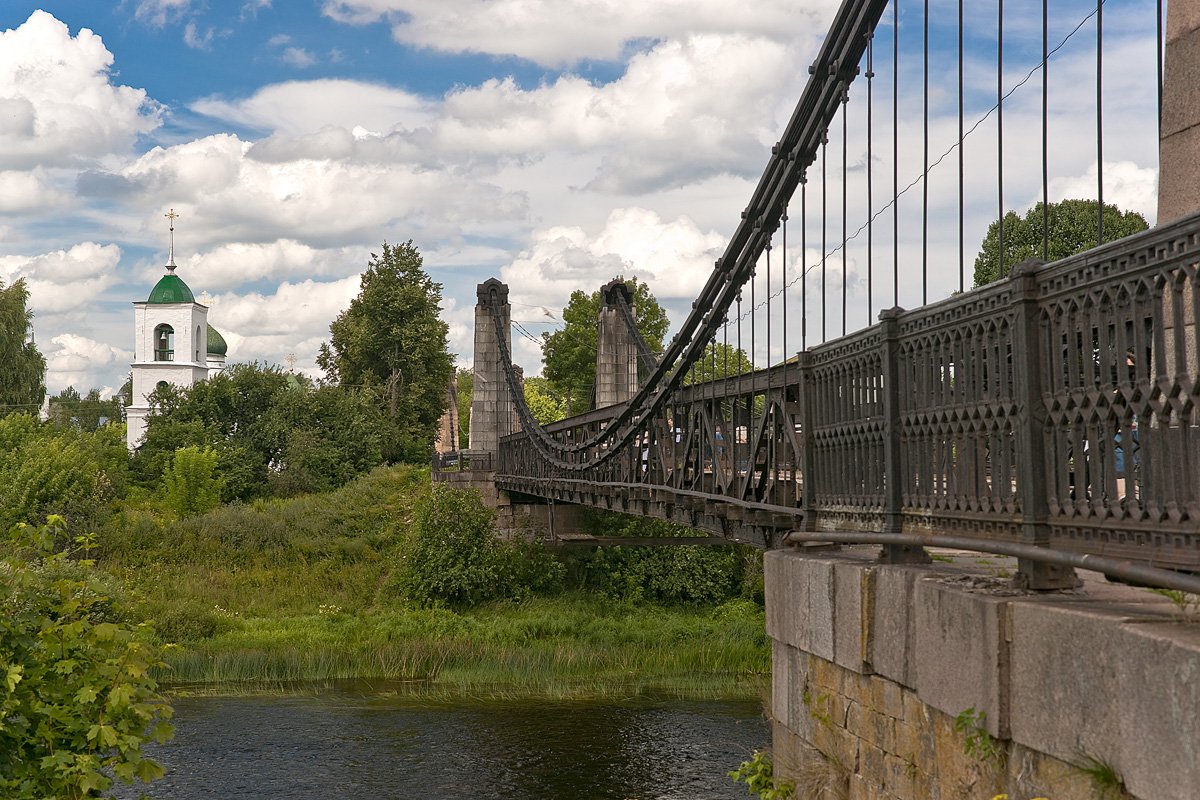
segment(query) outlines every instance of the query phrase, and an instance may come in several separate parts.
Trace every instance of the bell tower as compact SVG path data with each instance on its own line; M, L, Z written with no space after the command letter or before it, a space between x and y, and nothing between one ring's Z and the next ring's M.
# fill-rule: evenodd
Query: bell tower
M127 409L127 444L131 451L139 446L144 435L150 408L149 395L162 384L188 387L208 377L210 368L209 343L212 332L220 342L222 366L224 357L224 340L207 323L208 307L197 302L190 288L176 273L173 249L174 220L180 216L171 209L166 216L170 222L170 243L166 272L157 283L145 302L135 302L135 353L132 365L132 403Z

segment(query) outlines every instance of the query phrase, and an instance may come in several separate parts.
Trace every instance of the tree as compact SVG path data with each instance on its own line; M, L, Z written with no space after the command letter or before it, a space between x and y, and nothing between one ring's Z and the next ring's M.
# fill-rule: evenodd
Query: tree
M601 294L599 289L590 295L576 289L571 295L562 315L565 326L558 331L543 334L543 351L544 375L552 389L564 398L567 413L573 415L587 410L590 405L595 378L598 343L597 321L601 304ZM634 278L626 281L632 290L637 326L651 351L662 351L664 337L669 325L666 313L651 293L647 284Z
M152 412L147 421L146 437L134 460L135 471L147 487L159 484L178 447L210 447L218 454L219 476L224 481L223 500L247 499L268 494L286 495L332 489L382 462L381 440L388 429L376 394L368 389L317 388L274 367L252 364L236 364L210 379L187 388L170 386L158 389L151 395Z
M0 419L0 532L17 522L42 523L51 513L67 517L73 526L84 527L103 513L104 503L125 485L128 456L120 426L107 426L96 431L82 431L40 423L32 414L13 414Z
M537 376L524 379L524 398L533 416L539 424L544 425L564 419L566 415L566 406L564 400L557 396L547 378Z
M469 445L469 431L474 378L473 371L465 369L457 369L457 403L459 432L459 443L460 449L467 449Z
M69 386L57 395L50 398L49 421L61 427L71 426L83 430L96 430L104 423L120 420L120 405L115 397L105 400L101 399L100 389L93 388L82 398L74 386Z
M45 393L44 384L47 363L33 342L32 313L27 307L29 295L24 279L19 279L6 289L0 280L0 415L14 411L35 411L41 404Z
M729 376L747 373L754 371L754 366L744 351L728 344L711 342L706 345L705 353L684 376L684 385L691 385Z
M15 550L0 560L0 721L0 796L14 800L41 800L45 798L99 798L106 795L115 777L127 782L161 778L163 767L145 757L141 746L151 740L161 742L171 737L171 708L158 691L150 670L161 665L161 649L152 644L148 627L125 622L110 580L86 558L92 539L83 536L75 542L83 553L55 552L55 542L62 539L62 520L52 517L42 529L14 528Z
M360 281L360 293L330 326L331 342L322 345L317 360L329 381L344 387L369 387L379 394L392 428L384 451L388 460L426 461L443 411L453 362L447 345L448 327L440 318L442 287L424 272L422 257L411 241L399 246L383 243L382 256L373 254Z
M1030 258L1043 258L1043 205L1038 203L1021 218L1014 211L1004 214L1004 255L1002 268L998 257L1000 230L999 220L990 225L975 262L974 271L974 286L978 287L1008 275L1015 266ZM1092 248L1097 245L1097 219L1096 200L1069 199L1048 205L1048 261L1056 261ZM1123 212L1116 206L1105 203L1103 209L1104 242L1113 241L1147 229L1148 224L1140 214L1130 211Z

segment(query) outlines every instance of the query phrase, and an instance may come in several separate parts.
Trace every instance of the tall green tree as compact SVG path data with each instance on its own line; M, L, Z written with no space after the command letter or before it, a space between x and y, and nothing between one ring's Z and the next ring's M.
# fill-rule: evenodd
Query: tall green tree
M567 413L573 415L587 410L590 404L595 377L598 343L597 321L601 304L601 293L598 289L589 295L580 290L574 291L562 313L564 328L550 333L544 333L542 346L545 377L554 391L564 398ZM645 283L634 278L626 281L631 289L638 328L651 351L661 351L669 323L665 312Z
M448 326L440 319L442 287L425 273L421 255L411 241L401 245L383 244L382 255L372 255L360 283L360 293L330 326L331 342L322 345L317 360L329 381L344 387L369 387L379 394L392 428L384 449L388 459L424 462L429 455L445 405L453 361L448 348Z
M5 289L4 281L0 281L0 415L17 411L35 411L41 405L45 392L44 384L46 368L46 361L33 342L32 313L27 306L29 295L24 279L19 279Z
M974 286L981 286L1008 275L1015 266L1029 258L1043 258L1043 205L1039 202L1021 217L1012 211L1004 215L1004 253L1002 261L999 256L1000 222L996 221L990 225L974 264ZM1097 243L1097 202L1092 200L1069 199L1048 205L1048 261L1056 261L1095 247ZM1116 206L1105 203L1103 209L1104 242L1109 242L1147 229L1148 225L1144 217L1133 211L1122 211Z

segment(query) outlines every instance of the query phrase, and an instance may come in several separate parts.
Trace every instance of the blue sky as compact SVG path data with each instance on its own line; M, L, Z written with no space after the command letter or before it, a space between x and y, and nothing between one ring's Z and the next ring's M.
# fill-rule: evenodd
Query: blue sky
M39 345L50 361L49 388L119 387L132 354L132 301L144 299L166 259L166 210L178 210L176 255L182 277L211 305L210 319L229 339L231 359L283 363L290 352L309 373L329 323L357 292L357 276L379 242L413 239L444 291L453 349L469 364L474 284L495 275L511 284L515 316L536 332L550 328L572 289L594 290L618 273L645 279L678 323L723 247L800 92L835 4L832 0L760 0L750 8L735 0L492 0L125 0L121 2L0 0L0 281L29 280ZM1104 77L1121 101L1106 123L1106 198L1152 215L1157 158L1145 114L1153 111L1152 3L1106 5L1113 64ZM1086 27L1051 67L1057 99L1052 197L1086 196L1096 174L1084 92L1091 57ZM1006 196L1017 211L1037 200L1034 141L1027 135L1041 92L1036 79L1006 105ZM954 3L934 0L933 151L939 155L952 138ZM968 30L968 109L980 116L994 99L994 9L972 4ZM996 211L987 176L996 131L989 121L969 141L968 249L972 251ZM1008 0L1007 85L1036 63L1040 38L1019 38L1035 3ZM867 304L861 248L830 260L839 295L843 265L856 320L890 299L890 284ZM921 33L910 2L900 18L905 81L913 80ZM957 287L957 237L931 242L944 291ZM955 168L930 174L933 213L943 220L957 191ZM1088 3L1057 0L1051 36L1058 39L1086 15ZM919 72L900 102L903 129L920 122ZM851 105L851 163L864 160L862 100ZM789 242L789 280L820 257L811 240L806 254ZM539 370L536 345L514 336L515 355L531 375ZM912 138L901 148L902 184L921 172ZM850 186L852 230L867 215L861 186ZM875 150L877 175L890 175L890 154ZM890 99L881 97L874 113L890 127ZM906 257L918 243L905 222L901 241ZM878 42L881 60L889 50L887 29Z

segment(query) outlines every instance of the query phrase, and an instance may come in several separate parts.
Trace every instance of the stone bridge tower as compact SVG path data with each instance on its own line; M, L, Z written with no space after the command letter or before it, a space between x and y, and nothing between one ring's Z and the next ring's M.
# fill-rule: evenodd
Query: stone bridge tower
M598 321L598 339L595 399L596 408L625 402L634 396L638 388L638 352L634 336L616 304L623 302L632 309L633 297L628 284L616 278L601 288L601 304Z

